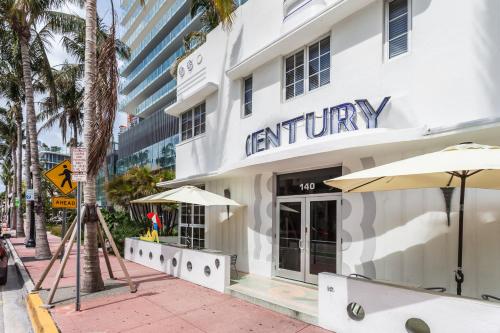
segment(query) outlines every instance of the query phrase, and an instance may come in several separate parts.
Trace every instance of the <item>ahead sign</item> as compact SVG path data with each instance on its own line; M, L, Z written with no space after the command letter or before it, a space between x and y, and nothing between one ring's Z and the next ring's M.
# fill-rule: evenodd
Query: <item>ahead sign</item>
M53 197L52 196L51 201L52 208L61 208L76 209L77 206L75 198L63 197Z

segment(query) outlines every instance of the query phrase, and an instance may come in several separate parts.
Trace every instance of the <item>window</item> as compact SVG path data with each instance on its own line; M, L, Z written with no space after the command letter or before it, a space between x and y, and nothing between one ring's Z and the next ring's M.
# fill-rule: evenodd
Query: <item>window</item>
M306 85L308 85L308 92L330 83L331 52L330 49L330 35L313 43L307 47L307 52L303 50L297 52L292 55L285 58L285 76L284 80L285 86L285 100L298 96L304 93L306 89Z
M205 132L206 124L206 117L205 102L192 109L181 114L181 137L182 141L189 139L195 136L201 135Z
M302 94L304 91L304 51L302 50L285 59L285 90L286 100Z
M309 91L330 83L330 38L329 36L309 46Z
M198 205L183 203L180 206L180 243L186 245L188 245L196 249L205 247L205 207ZM203 185L199 186L199 188L204 189Z
M253 89L253 80L251 76L245 79L244 78L243 91L244 98L243 103L243 116L248 116L252 114L252 109Z
M387 53L389 59L408 52L409 17L409 11L408 0L392 0L386 3L386 15L387 21L386 25L388 48Z

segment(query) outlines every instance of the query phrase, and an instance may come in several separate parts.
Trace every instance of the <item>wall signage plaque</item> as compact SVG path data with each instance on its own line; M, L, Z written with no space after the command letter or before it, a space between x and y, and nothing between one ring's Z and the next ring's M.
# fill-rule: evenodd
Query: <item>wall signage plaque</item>
M378 124L377 119L390 99L390 96L384 98L378 107L374 108L367 99L355 100L356 105L352 103L344 103L324 109L321 116L316 115L315 112L310 112L300 116L276 124L275 128L266 127L248 135L245 144L245 150L247 156L266 150L272 147L280 147L283 139L281 130L286 129L288 133L288 143L291 144L295 143L297 139L297 128L299 123L305 122L305 131L308 139L312 139L342 132L358 130L357 119L356 120L357 111L356 106L358 107L365 118L367 128L377 128ZM321 126L317 126L315 119L320 118L323 120Z

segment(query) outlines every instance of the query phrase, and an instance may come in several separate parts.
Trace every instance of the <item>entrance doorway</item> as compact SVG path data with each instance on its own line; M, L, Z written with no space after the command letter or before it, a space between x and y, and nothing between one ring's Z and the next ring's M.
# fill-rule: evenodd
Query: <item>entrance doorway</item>
M316 195L281 197L277 198L277 221L278 228L277 239L278 243L277 264L277 276L302 281L308 283L317 284L319 272L331 272L335 273L340 270L340 255L341 251L339 239L341 223L341 194L329 194L325 195Z

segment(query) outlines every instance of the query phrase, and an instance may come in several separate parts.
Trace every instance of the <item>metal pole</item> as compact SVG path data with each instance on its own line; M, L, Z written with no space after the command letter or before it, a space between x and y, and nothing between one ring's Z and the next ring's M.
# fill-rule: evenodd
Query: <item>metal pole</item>
M61 240L63 239L66 233L66 229L67 215L67 210L65 209L63 209L63 216L62 225L61 236ZM61 253L61 261L64 256L65 250L64 246Z
M27 214L31 214L30 225L29 238L26 244L27 249L28 248L32 248L36 246L35 233L35 221L34 202L30 200L29 205L27 205L28 210ZM31 181L26 185L31 186L32 186L32 182ZM32 178L32 173L30 173L31 175L31 180Z
M81 215L80 217L81 209L81 185L79 181L77 184L77 222L76 226L77 230L77 253L76 260L77 258L76 266L77 264L76 271L76 311L80 311L80 263L81 229Z
M462 264L463 242L463 229L464 209L465 187L467 174L463 173L461 176L460 197L459 218L459 226L458 249L458 265L457 270L455 273L455 279L457 283L457 295L461 295L462 291L461 285L464 281L464 275L462 271Z

